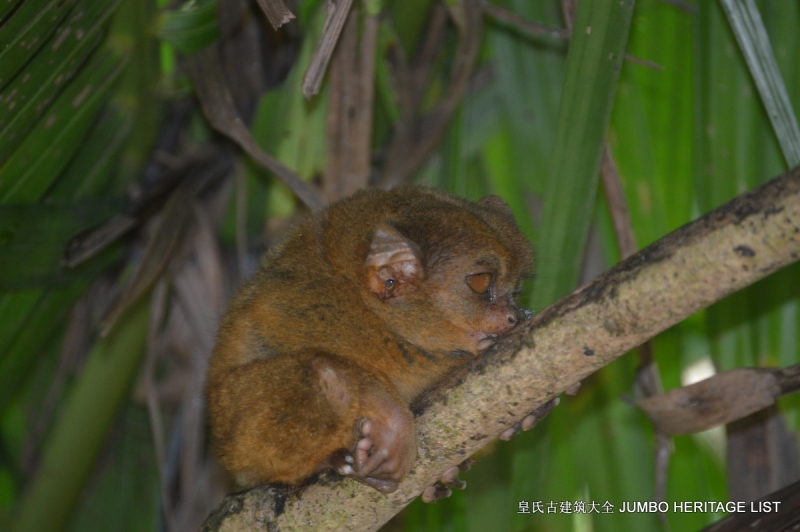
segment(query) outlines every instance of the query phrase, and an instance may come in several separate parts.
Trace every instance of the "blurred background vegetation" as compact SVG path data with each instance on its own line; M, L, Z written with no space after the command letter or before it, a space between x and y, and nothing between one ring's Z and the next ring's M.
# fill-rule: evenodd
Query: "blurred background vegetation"
M261 147L330 201L366 184L389 185L412 179L474 199L491 192L505 197L538 252L537 275L528 302L536 312L626 256L709 210L800 163L796 110L800 108L800 2L792 1L581 0L576 12L570 1L357 0L319 94L306 101L302 94L303 78L324 25L328 4L323 0L286 2L297 18L275 31L254 0L5 0L0 7L0 527L16 530L196 530L229 488L207 441L202 402L203 377L219 317L238 282L252 273L260 255L305 208L265 167ZM634 514L522 513L520 502L621 501L727 501L761 496L798 479L798 397L788 396L772 411L706 433L661 441L632 401L647 392L642 372L668 390L720 370L752 366L786 366L799 362L800 268L795 264L685 321L594 375L536 429L492 446L465 477L470 488L432 506L414 502L386 527L392 530L696 530L723 516L703 513ZM753 471L742 470L743 456L759 456L761 482L749 492ZM656 449L674 450L668 465L656 468ZM762 434L761 443L742 443L747 434ZM250 133L258 145L242 151Z

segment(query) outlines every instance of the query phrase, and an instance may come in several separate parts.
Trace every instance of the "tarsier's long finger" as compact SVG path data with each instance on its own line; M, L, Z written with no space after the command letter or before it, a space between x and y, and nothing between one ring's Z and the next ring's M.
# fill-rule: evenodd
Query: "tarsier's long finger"
M527 428L523 427L523 430L528 430L534 426L536 422L540 421L550 413L554 408L560 404L560 397L555 397L555 398L537 408L532 414L526 417L534 417L534 422Z
M462 472L466 472L470 470L472 465L474 465L478 463L478 461L471 459L466 459L456 467Z
M500 439L504 441L508 441L521 430L521 423L519 422L512 426L502 432L498 437ZM526 419L532 416L528 416L524 419Z
M440 478L440 481L446 484L453 481L453 480L457 479L460 472L459 466L454 466L449 468L444 472Z
M357 463L358 467L358 474L363 477L367 477L376 473L380 473L379 469L386 461L388 457L388 451L384 449L380 449L373 446L372 447L366 459Z
M357 443L353 453L355 458L355 466L360 472L365 463L369 460L373 446L372 438L366 437L362 437Z
M446 486L450 488L462 490L466 488L467 482L457 477L461 471L460 466L453 466L445 471L440 478L440 482Z
M375 489L384 493L391 493L395 491L398 487L399 483L394 481L378 479L371 477L353 477L357 480Z
M365 419L361 425L360 429L361 437L356 445L355 452L356 464L359 476L366 477L373 473L386 460L386 453L375 447L372 434L375 429L375 423L370 419Z
M447 487L439 484L435 484L435 485L427 487L423 492L421 497L424 503L432 503L437 501L441 499L449 497L453 492Z
M529 430L550 413L554 407L558 405L561 400L557 397L542 405L520 421L504 431L498 436L500 440L508 441L521 430L525 431Z

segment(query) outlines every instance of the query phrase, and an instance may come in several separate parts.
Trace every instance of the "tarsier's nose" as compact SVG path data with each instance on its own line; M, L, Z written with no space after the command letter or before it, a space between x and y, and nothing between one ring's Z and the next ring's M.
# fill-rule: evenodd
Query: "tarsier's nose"
M512 327L516 325L518 321L518 316L516 312L512 310L507 313L507 320L510 327Z
M482 328L483 332L503 333L514 327L520 320L520 316L518 311L514 305L498 305L493 306L490 313L487 316L488 319Z

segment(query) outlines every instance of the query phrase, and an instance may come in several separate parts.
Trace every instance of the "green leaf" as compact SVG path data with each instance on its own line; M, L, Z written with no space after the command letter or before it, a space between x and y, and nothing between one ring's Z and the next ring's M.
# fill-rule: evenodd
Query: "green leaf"
M97 51L83 70L53 104L48 112L31 131L22 143L0 169L0 203L20 203L39 200L82 144L83 137L91 125L113 82L117 77L124 63L116 53L105 48Z
M5 89L6 97L0 109L0 152L0 161L4 161L41 117L55 97L64 89L83 64L92 50L98 43L106 28L106 22L116 6L116 1L81 0L70 12L70 16L36 56L30 60Z
M309 101L305 100L300 89L303 75L310 61L311 55L324 25L326 11L323 3L320 7L306 35L296 62L283 85L279 88L264 94L259 101L253 120L252 132L255 139L264 151L272 154L306 181L324 172L326 157L326 148L327 84L323 85L321 92ZM284 217L293 212L295 200L293 194L283 185L275 180L270 187L267 212ZM267 172L259 168L255 175L267 176Z
M550 168L550 163L564 78L564 58L566 51L566 43L549 43L543 45L541 41L525 37L508 30L489 25L487 39L491 47L491 60L496 70L497 82L493 88L504 111L503 127L508 128L507 136L510 142L508 163L518 184L541 198ZM530 20L543 21L553 26L561 25L560 6L555 2L531 2L524 0L511 1L511 10ZM518 191L514 196L522 196Z
M119 203L105 201L92 201L63 204L48 204L0 205L0 263L5 265L0 274L0 290L18 289L76 281L76 271L64 271L60 263L67 242L78 233L107 219L119 209ZM84 270L83 276L96 274L96 268Z
M108 453L98 476L87 488L82 496L68 530L76 532L107 530L117 532L134 532L159 530L161 511L159 494L160 484L149 419L146 409L134 403L129 403L122 414L120 422L115 427L115 438L110 438L112 445L103 450Z
M603 0L579 3L572 39L567 58L565 79L548 180L545 186L539 249L539 274L536 285L536 302L539 307L548 305L575 288L577 281L596 191L599 166L608 126L621 63L625 48L633 7L632 1Z
M11 340L7 351L0 352L0 413L23 383L36 362L38 354L43 348L62 327L70 306L86 287L83 283L77 283L57 290L48 290L38 299L22 324L16 330L11 338L2 338L6 341ZM20 298L12 296L8 301L15 302ZM33 290L30 294L37 294Z
M699 82L695 98L697 103L695 144L698 148L696 187L700 209L706 211L757 185L768 176L778 174L782 168L779 149L767 116L757 97L758 93L742 56L737 53L732 32L725 20L723 11L717 2L698 5L697 76ZM757 304L765 295L750 287L710 307L707 313L712 353L720 371L738 367L759 365L763 353L759 349L756 324Z
M90 352L83 368L67 397L42 454L41 464L21 503L17 520L12 526L14 532L53 530L61 529L69 517L93 468L95 460L118 409L126 398L144 351L148 318L148 304L144 301L132 309L107 339L97 342Z
M0 51L0 90L4 89L6 85L26 62L46 43L64 17L69 13L76 0L25 0L9 19L0 29L0 43L4 43ZM66 38L69 34L64 34L63 29L61 34L57 36ZM7 98L8 92L2 94Z
M785 158L790 168L800 165L800 130L781 73L778 68L767 33L758 10L753 0L720 0L729 22L760 95Z
M114 189L121 187L108 186L114 181L114 170L120 154L132 130L134 118L130 116L131 112L112 102L94 125L86 137L83 146L69 163L55 184L48 190L46 198L55 202L70 201L86 198L96 198L122 195L123 191Z
M8 353L12 344L41 299L44 293L44 289L34 289L30 290L0 293L0 354ZM5 356L0 355L0 364Z
M158 36L181 52L187 55L199 50L219 39L219 31L217 19L217 0L190 0L179 9L164 12L160 17L159 24Z
M694 179L693 79L694 49L693 29L695 21L691 14L659 1L646 0L637 2L628 49L632 55L656 62L664 70L656 70L626 61L623 65L613 113L609 139L619 170L638 246L642 248L669 232L689 222L693 217L695 184Z
M398 40L396 33L390 24L385 21L381 21L379 26L378 39L375 68L376 84L375 90L378 101L380 102L381 108L386 114L391 124L396 124L400 117L400 111L397 102L397 95L394 90L390 66L387 52L390 45L394 45Z
M7 1L0 3L0 28L7 22L6 18L9 14L14 12L18 4L24 0L7 0Z

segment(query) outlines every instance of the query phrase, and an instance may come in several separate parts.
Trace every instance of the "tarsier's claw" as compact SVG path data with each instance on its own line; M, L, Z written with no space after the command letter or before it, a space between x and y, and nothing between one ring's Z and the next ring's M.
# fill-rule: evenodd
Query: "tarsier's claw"
M580 389L581 385L581 381L578 381L571 386L564 392L566 395L573 396L577 395L577 394Z
M440 478L440 482L444 485L450 488L462 490L466 488L466 481L458 478L459 473L463 470L458 466L453 466L445 471Z
M508 441L516 434L520 431L521 427L521 423L516 423L512 426L502 432L498 437L504 441ZM533 416L527 416L525 419L532 417Z
M449 497L453 492L447 487L439 484L435 484L435 485L427 487L422 494L422 498L423 502L428 503L432 503L437 501L441 499Z
M457 466L458 468L461 472L466 472L470 470L472 465L474 465L478 463L478 461L471 459L467 459Z
M502 432L498 437L500 440L508 441L521 430L526 431L532 428L552 411L554 407L560 403L560 399L557 397L542 405L520 421Z
M447 487L454 489L462 490L466 489L467 485L466 481L462 480L463 479L456 478L456 479L450 482L444 483Z
M537 408L531 415L535 417L537 422L541 420L549 414L554 408L560 404L560 397L555 397L555 398Z
M522 420L520 424L523 431L530 430L536 424L538 420L535 415L528 415Z
M444 472L440 478L440 481L446 484L450 483L457 479L460 472L459 466L454 466L449 468Z

